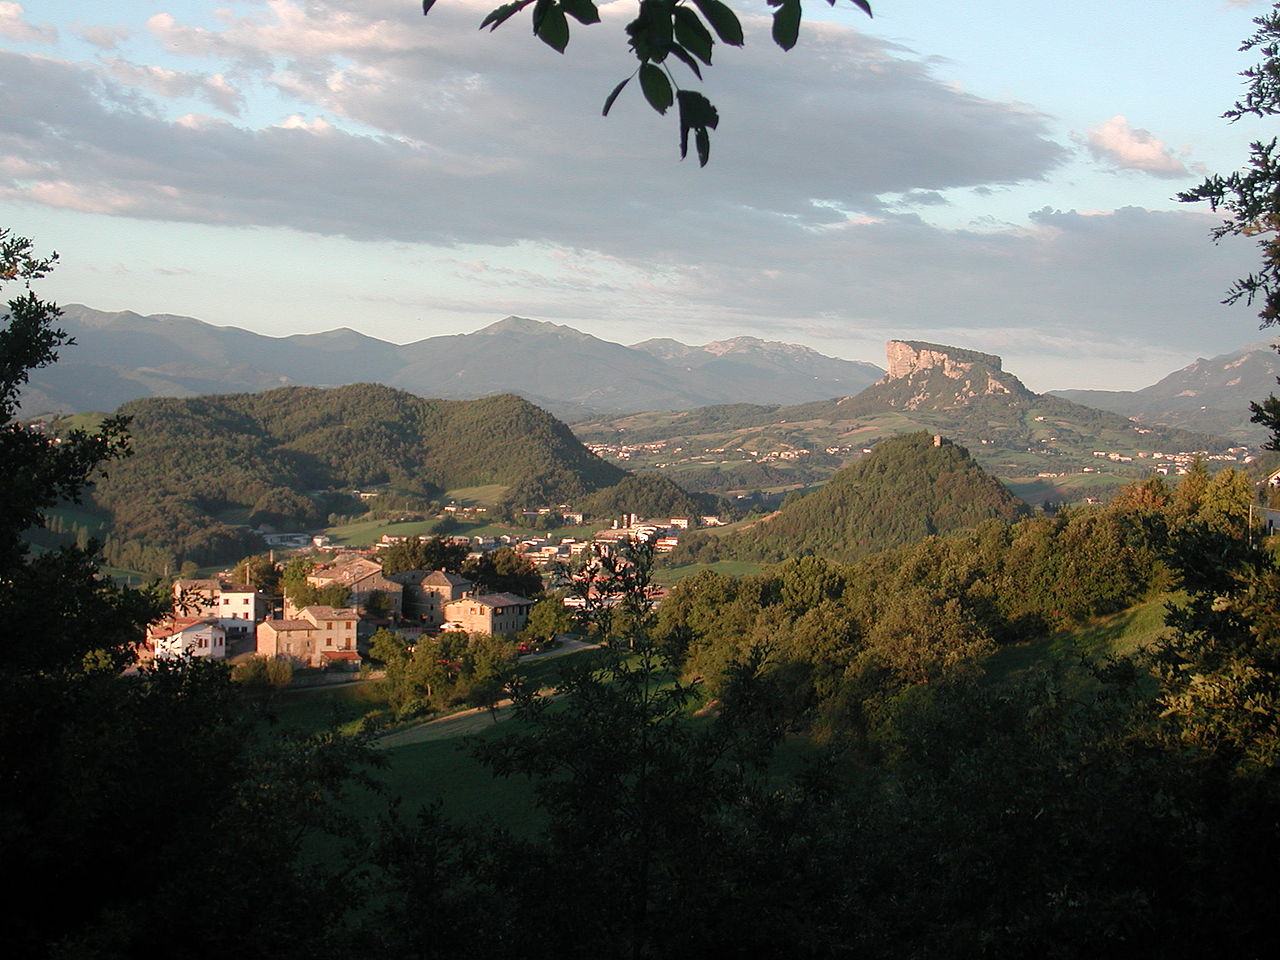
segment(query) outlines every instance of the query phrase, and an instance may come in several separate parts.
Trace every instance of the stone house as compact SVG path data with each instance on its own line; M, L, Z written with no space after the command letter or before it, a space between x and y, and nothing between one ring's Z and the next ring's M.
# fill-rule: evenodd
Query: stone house
M383 575L381 563L362 557L347 555L338 557L334 562L316 568L307 578L308 584L321 588L337 585L347 588L350 592L349 604L360 614L368 614L375 595L380 594L387 598L387 608L382 612L393 617L401 615L403 585Z
M301 608L293 618L265 620L257 626L257 653L264 656L287 657L312 667L335 666L357 667L361 660L357 647L356 633L359 616L354 610L317 605Z
M428 627L438 627L445 622L444 606L449 602L460 599L474 589L474 584L465 577L441 570L427 571L416 569L390 575L391 579L402 585L402 613L406 618L419 619Z
M467 595L444 604L444 619L456 628L470 633L511 634L517 633L525 627L534 601L511 593L499 593L476 596Z

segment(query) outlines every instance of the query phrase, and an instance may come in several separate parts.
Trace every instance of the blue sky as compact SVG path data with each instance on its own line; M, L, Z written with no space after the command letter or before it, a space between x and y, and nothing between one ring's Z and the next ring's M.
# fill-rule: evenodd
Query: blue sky
M1162 3L880 0L874 19L811 1L798 46L785 55L769 42L767 20L746 17L746 48L718 48L701 85L723 114L708 168L677 160L675 118L655 116L629 88L606 120L598 114L606 93L632 69L622 31L632 4L605 4L602 24L576 30L564 57L534 40L523 16L491 34L474 29L491 3L442 0L425 20L417 0L244 0L225 3L43 0L0 5L0 222L62 254L47 294L101 309L180 314L278 336L347 326L396 343L476 329L511 313L566 324L624 344L664 335L692 344L742 335L806 344L827 354L882 363L886 338L924 339L994 352L1033 388L1140 388L1183 364L1263 339L1250 310L1220 306L1222 291L1257 259L1251 241L1211 245L1212 214L1170 200L1209 171L1225 172L1244 162L1249 141L1273 136L1274 123L1221 121L1253 57L1237 50L1269 3L1171 0Z

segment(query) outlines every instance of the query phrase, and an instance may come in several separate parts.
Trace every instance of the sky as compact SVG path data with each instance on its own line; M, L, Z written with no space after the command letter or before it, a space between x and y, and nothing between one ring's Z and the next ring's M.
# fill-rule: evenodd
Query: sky
M1031 389L1138 389L1189 363L1266 339L1249 307L1220 305L1226 288L1258 260L1254 240L1209 241L1218 218L1203 206L1176 203L1175 193L1244 164L1250 141L1274 136L1274 122L1220 118L1243 91L1239 73L1257 58L1238 49L1270 2L1167 0L1157 4L1031 0L873 0L874 20L843 0L834 8L810 0L797 46L785 53L771 43L765 3L740 4L747 40L741 49L717 45L701 83L676 64L677 83L704 92L721 112L707 167L679 158L675 115L657 116L631 83L605 119L602 101L634 68L624 33L635 0L601 4L602 23L574 28L563 56L531 36L527 11L493 32L476 28L496 0L440 0L424 19L419 0L112 0L0 0L0 223L61 256L40 291L55 300L109 310L178 314L276 336L348 327L396 343L472 331L511 314L564 324L622 344L668 336L692 345L743 335L806 345L824 354L884 364L884 340L913 338L996 353Z

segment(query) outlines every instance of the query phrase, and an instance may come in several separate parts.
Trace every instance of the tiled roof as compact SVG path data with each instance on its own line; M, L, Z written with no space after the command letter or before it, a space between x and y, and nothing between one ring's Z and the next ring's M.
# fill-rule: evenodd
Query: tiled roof
M471 586L471 581L460 575L441 570L433 571L423 582L435 585L462 586Z
M303 608L303 611L309 613L318 619L327 620L358 620L359 616L354 610L343 608L335 608L331 606L314 605Z
M516 605L524 605L533 604L532 600L510 593L496 593L463 598L459 600L451 601L451 603L460 603L470 601L491 607L504 607Z
M315 629L315 625L309 621L303 620L290 619L272 620L269 619L262 621L261 625L269 627L276 632L280 632L292 630L311 630Z
M163 639L203 625L218 625L218 621L214 618L182 617L175 617L151 626L148 630L150 636L157 639Z
M220 587L220 582L216 579L177 579L174 585L178 590L194 590L217 591Z

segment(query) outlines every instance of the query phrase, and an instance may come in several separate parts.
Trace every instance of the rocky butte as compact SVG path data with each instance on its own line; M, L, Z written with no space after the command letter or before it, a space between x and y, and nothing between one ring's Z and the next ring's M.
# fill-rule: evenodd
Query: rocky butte
M1019 395L1029 393L1017 378L1002 371L1001 357L967 349L916 341L890 340L886 347L888 373L875 387L892 385L897 388L884 398L892 406L916 409L924 405L943 405L962 404L978 396L1005 395Z

